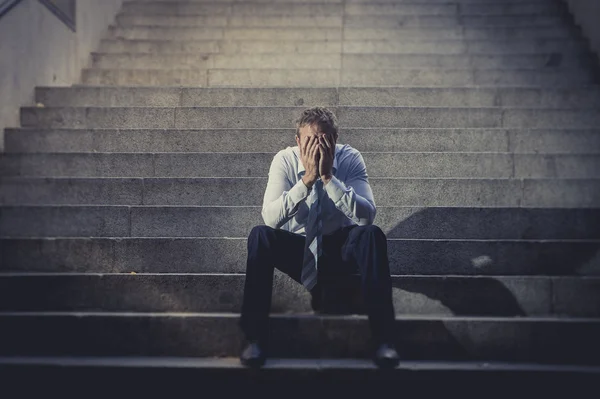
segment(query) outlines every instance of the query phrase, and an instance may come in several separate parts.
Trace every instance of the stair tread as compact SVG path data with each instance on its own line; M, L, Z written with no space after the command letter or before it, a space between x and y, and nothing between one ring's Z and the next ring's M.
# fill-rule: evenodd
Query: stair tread
M185 368L199 368L203 369L212 368L242 368L237 357L207 357L127 356L122 357L108 356L51 356L15 356L13 357L0 357L0 365L50 365L57 366L100 367L104 366L113 367L162 367ZM505 371L559 371L580 372L600 374L600 366L556 365L518 362L478 361L423 361L407 360L401 362L397 369L397 373L403 370L448 370ZM264 369L375 369L372 361L365 359L330 358L310 359L282 358L269 358Z
M233 312L154 312L112 311L0 311L0 318L25 317L29 318L36 317L45 317L74 318L78 319L87 318L137 318L160 319L167 318L190 319L206 318L215 319L239 319L240 314ZM466 323L480 321L498 323L577 323L600 324L600 317L580 317L548 315L542 316L489 316L441 315L395 314L396 321L410 322L415 321L434 321ZM369 316L360 314L340 315L315 314L312 312L299 312L294 314L281 313L270 314L270 318L285 320L303 319L308 320L333 320L342 322L359 320L367 321Z

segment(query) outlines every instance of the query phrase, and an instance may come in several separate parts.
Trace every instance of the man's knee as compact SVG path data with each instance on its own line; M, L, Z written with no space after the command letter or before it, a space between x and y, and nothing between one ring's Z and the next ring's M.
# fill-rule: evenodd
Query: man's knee
M360 226L354 228L355 234L357 234L363 236L372 236L376 238L386 240L386 236L385 234L381 229L381 228L376 225L372 224L368 225Z
M249 235L248 240L248 244L251 245L265 244L269 242L274 236L274 229L266 225L258 225L253 227Z

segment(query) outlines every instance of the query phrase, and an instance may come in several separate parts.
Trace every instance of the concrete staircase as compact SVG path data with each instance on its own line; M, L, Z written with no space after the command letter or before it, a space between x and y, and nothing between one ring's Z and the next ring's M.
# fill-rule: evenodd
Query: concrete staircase
M552 390L562 383L592 384L600 372L600 101L596 64L562 4L553 0L398 0L375 4L364 0L184 1L126 1L78 86L36 89L36 107L23 107L20 128L6 130L6 153L0 157L0 335L0 374L17 377L36 375L54 379L106 377L143 380L146 388L156 377L232 390L262 382L290 388L344 383L350 393L374 383L405 386L431 381L460 385L520 383ZM330 106L340 121L340 141L363 151L378 208L376 222L388 235L398 332L397 343L406 361L390 374L376 373L371 364L368 327L365 315L312 315L305 291L283 275L275 276L270 366L256 374L237 367L241 338L237 325L243 287L247 236L253 225L262 224L260 209L270 160L278 150L293 144L293 121L304 108L315 105Z

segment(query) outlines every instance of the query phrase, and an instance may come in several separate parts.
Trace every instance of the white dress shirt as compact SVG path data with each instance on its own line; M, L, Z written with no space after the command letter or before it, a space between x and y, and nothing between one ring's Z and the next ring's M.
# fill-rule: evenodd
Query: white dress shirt
M321 204L321 211L323 234L328 234L344 226L353 224L362 225L372 224L376 213L376 209L372 191L368 181L368 176L363 158L359 151L348 145L336 144L331 181L323 187L324 191ZM299 146L293 146L280 151L275 155L270 167L267 186L263 199L262 214L265 224L273 228L286 230L298 234L305 235L305 226L309 211L306 201L311 191L302 181L305 170L300 158Z

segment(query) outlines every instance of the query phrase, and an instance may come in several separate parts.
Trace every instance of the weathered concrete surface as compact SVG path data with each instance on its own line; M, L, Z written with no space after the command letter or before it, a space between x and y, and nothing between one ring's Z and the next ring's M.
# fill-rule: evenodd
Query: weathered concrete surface
M242 305L245 274L187 274L167 273L147 274L47 273L0 274L0 311L72 311L205 312L239 312ZM539 316L557 314L563 316L600 317L600 277L530 276L393 276L393 295L396 314L476 316ZM311 312L310 295L302 285L277 271L274 279L273 300L270 313ZM349 275L333 281L346 289L338 302L348 301L348 310L364 311L360 290L358 275Z
M0 323L5 339L0 342L0 355L96 355L195 356L205 357L238 355L240 336L237 314L175 313L0 313ZM403 360L475 360L580 364L597 365L600 360L600 347L596 343L600 328L600 318L565 320L561 318L493 318L396 316L394 343L403 350ZM282 315L270 318L270 352L272 357L317 358L369 358L372 351L367 316L337 316Z
M78 0L76 17L77 31L73 32L44 6L36 0L24 0L2 17L0 24L0 101L0 150L3 149L3 128L19 126L19 106L34 104L34 86L63 86L78 82L81 69L87 65L90 52L95 49L121 5L122 0Z
M37 271L44 272L91 272L106 273L115 272L162 273L166 272L183 273L245 273L247 242L246 238L121 238L50 238L5 238L0 240L1 263L3 270L23 272ZM388 248L391 272L395 274L430 275L600 275L600 259L597 255L600 244L597 240L524 240L412 239L388 239Z

